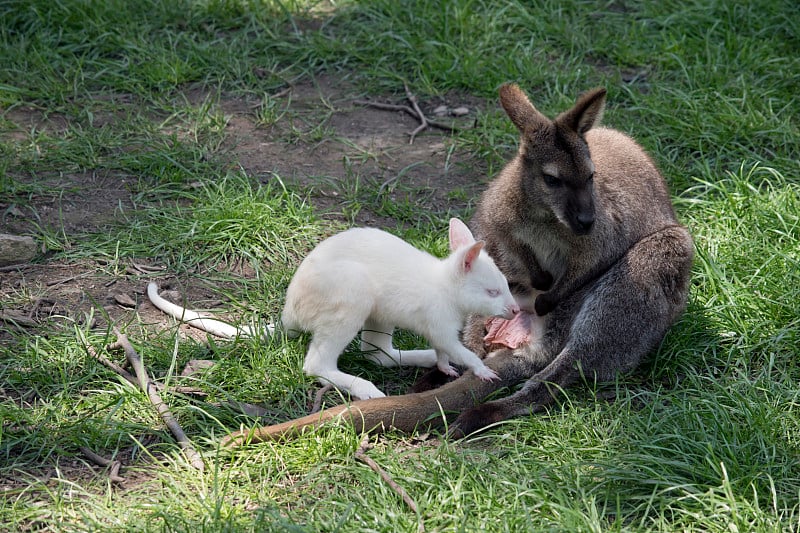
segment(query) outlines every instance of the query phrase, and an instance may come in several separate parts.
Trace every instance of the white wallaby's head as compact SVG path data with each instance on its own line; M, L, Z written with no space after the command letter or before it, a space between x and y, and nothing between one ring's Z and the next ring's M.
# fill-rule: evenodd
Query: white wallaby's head
M519 307L510 292L507 280L484 250L484 242L475 240L467 226L459 219L451 218L449 229L449 238L451 254L448 259L454 269L458 287L457 296L461 308L470 314L477 314L483 316L500 316L509 319L519 312Z
M600 122L604 110L606 89L596 88L582 95L573 107L551 120L539 112L531 103L523 91L516 84L505 84L500 89L500 102L511 120L522 134L516 169L520 176L522 190L528 204L540 216L549 214L577 235L586 235L591 231L595 216L593 189L594 167L584 135Z

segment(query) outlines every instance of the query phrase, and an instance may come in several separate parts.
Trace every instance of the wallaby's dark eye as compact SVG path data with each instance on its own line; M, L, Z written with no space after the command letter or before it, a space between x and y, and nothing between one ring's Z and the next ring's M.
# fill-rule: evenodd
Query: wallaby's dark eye
M545 183L548 187L559 187L562 185L562 181L557 177L546 173L542 175Z

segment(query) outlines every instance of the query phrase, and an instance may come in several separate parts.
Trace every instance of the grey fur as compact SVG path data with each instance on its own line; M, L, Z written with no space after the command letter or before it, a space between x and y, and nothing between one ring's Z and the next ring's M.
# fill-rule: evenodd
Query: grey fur
M658 345L669 327L685 308L694 246L688 231L678 223L665 182L645 151L626 135L611 129L595 127L604 105L605 89L594 89L580 98L574 107L551 121L537 111L517 85L502 86L501 103L521 132L520 151L483 193L473 223L476 235L487 242L487 249L522 301L528 295L545 324L544 339L512 353L506 349L489 355L486 361L507 383L527 380L522 389L513 395L466 410L456 421L454 431L465 434L494 422L534 411L552 400L551 393L574 384L583 375L600 380L610 380L615 373L635 368L646 354ZM569 205L578 205L593 222L587 233L569 223ZM472 350L482 348L483 322L475 319L465 335ZM557 169L561 185L547 186L541 168Z

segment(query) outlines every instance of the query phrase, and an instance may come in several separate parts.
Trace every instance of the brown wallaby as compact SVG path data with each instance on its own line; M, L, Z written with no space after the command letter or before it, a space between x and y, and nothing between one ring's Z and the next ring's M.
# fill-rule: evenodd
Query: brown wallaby
M282 424L232 433L224 442L230 444L279 438L335 418L345 419L360 431L393 428L411 432L419 423L442 424L441 413L461 413L450 426L451 435L462 436L508 418L536 412L552 401L558 392L585 378L601 381L612 379L616 373L634 368L657 345L686 305L693 251L692 237L677 221L666 184L650 158L639 145L620 131L597 127L604 108L606 90L597 88L581 96L572 108L551 120L538 112L518 86L510 84L500 88L500 103L521 134L519 151L484 192L472 223L477 237L486 241L486 249L508 281L532 332L526 342L512 350L486 334L488 321L475 317L464 332L464 341L501 379L486 383L470 372L436 389L410 394L355 402ZM526 382L512 395L481 404L490 393ZM499 348L487 353L486 343Z

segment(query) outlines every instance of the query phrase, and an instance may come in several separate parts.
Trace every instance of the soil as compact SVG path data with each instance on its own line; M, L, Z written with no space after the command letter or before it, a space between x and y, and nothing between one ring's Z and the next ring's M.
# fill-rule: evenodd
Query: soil
M269 125L259 124L256 110L260 102L238 97L221 97L219 105L226 119L226 139L219 152L255 179L265 182L278 175L288 184L304 191L318 212L343 219L344 194L353 187L355 179L383 185L391 200L412 200L418 207L419 221L400 220L363 208L353 217L356 224L389 228L406 223L424 223L426 213L462 209L479 194L486 181L480 163L451 148L446 131L430 128L418 134L411 144L409 135L420 123L405 112L381 110L353 102L368 99L340 78L321 76L272 97L281 118ZM44 242L41 255L33 262L2 270L0 280L0 343L13 337L10 327L35 334L38 325L85 320L91 309L101 306L112 322L129 323L136 313L141 323L166 328L167 318L145 299L145 280L151 268L160 268L146 257L138 259L121 272L99 259L68 261L50 259ZM132 191L124 185L137 177L94 171L13 177L47 184L48 193L27 198L19 205L0 197L0 233L37 235L37 226L54 229L71 243L82 234L101 231L116 221L117 209L133 210ZM478 109L496 104L468 96L452 95L419 102L426 116L464 128L472 127ZM30 108L16 108L3 113L4 119L18 128L1 134L21 141L33 129L57 134L69 126L67 117ZM188 301L200 309L223 305L213 289L200 280L167 279L161 287L180 289L179 301ZM189 90L186 99L199 104L209 99L204 90ZM433 110L465 108L466 115L434 117ZM407 104L402 95L372 99L377 102ZM185 326L182 333L202 340L206 335ZM106 318L95 311L94 325L104 328ZM113 115L95 117L95 123L114 121ZM324 130L317 140L314 128Z

